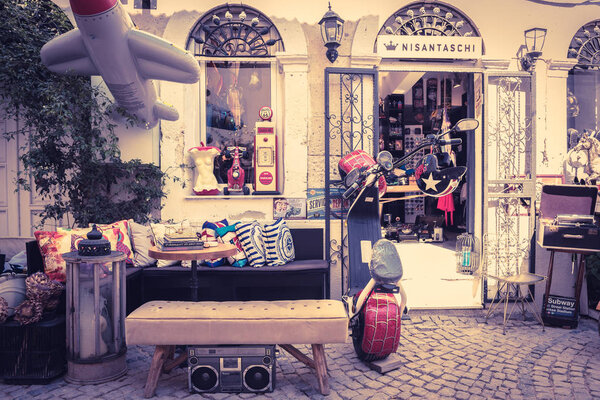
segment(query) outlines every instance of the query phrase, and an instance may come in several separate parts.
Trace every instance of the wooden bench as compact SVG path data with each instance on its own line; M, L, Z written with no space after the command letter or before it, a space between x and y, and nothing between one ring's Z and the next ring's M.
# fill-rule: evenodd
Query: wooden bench
M126 319L126 341L128 345L152 345L156 346L146 383L144 395L147 399L154 395L158 380L162 372L167 372L185 360L185 353L173 360L175 345L212 345L277 344L299 360L315 370L321 395L329 395L324 344L345 343L348 337L348 318L342 302L334 300L281 300L283 301L211 302L155 301L148 302L131 313ZM313 360L305 355L291 344L312 344Z

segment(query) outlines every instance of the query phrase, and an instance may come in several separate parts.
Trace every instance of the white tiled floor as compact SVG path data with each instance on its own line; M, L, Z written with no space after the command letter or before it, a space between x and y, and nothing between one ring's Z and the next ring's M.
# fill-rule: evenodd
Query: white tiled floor
M462 275L456 272L456 259L454 249L445 248L441 243L420 243L411 241L396 244L402 262L404 274L403 275L402 284L407 294L408 304L408 309L441 308L481 308L481 280L479 276Z

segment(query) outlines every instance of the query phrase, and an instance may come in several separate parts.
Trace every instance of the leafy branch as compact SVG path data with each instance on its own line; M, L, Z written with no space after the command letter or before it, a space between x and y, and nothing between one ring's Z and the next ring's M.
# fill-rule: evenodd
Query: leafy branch
M52 73L41 63L40 50L43 45L56 36L74 28L59 8L49 0L0 0L0 95L1 113L5 120L18 120L17 130L2 133L9 140L21 135L27 138L27 146L20 157L24 170L16 181L18 190L34 190L47 204L41 214L41 224L50 219L60 220L72 214L75 224L86 225L90 222L105 223L120 219L132 218L140 222L148 221L152 212L160 208L160 199L165 196L163 189L165 175L157 166L136 160L125 162L121 160L114 124L107 111L111 102L98 88L91 85L88 77L66 76Z

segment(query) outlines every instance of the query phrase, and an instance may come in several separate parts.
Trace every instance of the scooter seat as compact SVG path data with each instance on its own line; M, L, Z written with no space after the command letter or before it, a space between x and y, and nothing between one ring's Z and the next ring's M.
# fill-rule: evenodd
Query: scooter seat
M402 264L395 245L390 241L386 239L380 239L373 245L372 252L372 257L369 266L371 275L376 282L380 284L396 284L396 282L402 278L403 274Z

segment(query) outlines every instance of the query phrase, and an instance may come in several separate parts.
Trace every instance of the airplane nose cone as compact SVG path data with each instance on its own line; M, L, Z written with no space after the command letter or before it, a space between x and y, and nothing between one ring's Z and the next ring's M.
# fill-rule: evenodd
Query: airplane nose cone
M70 0L71 7L74 14L82 16L95 15L106 11L114 7L118 0Z

